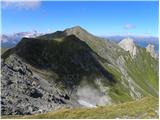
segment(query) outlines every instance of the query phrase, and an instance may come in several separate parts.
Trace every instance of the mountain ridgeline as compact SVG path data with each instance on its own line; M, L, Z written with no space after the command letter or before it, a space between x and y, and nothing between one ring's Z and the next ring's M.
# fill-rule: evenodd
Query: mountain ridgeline
M13 48L8 50L2 54L2 115L25 114L32 114L45 112L67 107L71 108L84 107L95 107L98 105L108 105L116 103L120 103L140 99L146 96L151 96L158 97L158 59L157 55L153 55L154 50L149 49L151 45L146 48L142 48L134 44L133 40L129 38L124 39L118 44L108 40L104 40L91 34L79 26L67 29L66 30L44 35L34 38L24 38Z

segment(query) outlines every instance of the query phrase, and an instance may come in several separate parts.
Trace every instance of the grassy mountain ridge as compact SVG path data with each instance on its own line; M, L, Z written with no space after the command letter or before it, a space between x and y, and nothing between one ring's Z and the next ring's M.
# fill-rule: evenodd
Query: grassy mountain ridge
M128 73L134 78L136 83L139 85L141 85L142 88L150 94L152 94L154 96L158 96L158 73L157 75L158 67L158 61L151 57L150 58L150 54L146 52L146 50L142 48L139 48L139 52L136 59L133 60L129 59L130 62L126 63L127 67L131 69L128 69ZM138 62L142 61L143 63L143 64ZM133 67L134 65L134 69Z
M22 40L22 43L20 43L16 46L15 50L18 55L23 58L32 65L36 67L40 67L42 69L50 69L54 71L60 76L62 75L62 78L68 75L68 74L73 75L78 75L78 80L73 79L75 80L72 82L80 82L82 78L80 77L84 74L86 76L90 74L95 74L96 76L101 75L105 76L108 80L113 81L114 81L114 76L110 73L104 70L104 68L98 63L96 59L100 59L89 47L89 46L79 39L73 35L66 37L64 40L60 41L53 40L49 40L33 39L33 41L29 39L29 40L25 38L25 39ZM53 67L52 63L56 63L57 67ZM77 63L73 63L76 62L72 59L74 59L78 60ZM75 83L71 83L75 85L77 84ZM22 45L24 44L25 46ZM47 54L42 54L45 53ZM82 69L85 68L87 69ZM59 81L61 80L56 80ZM62 81L65 82L67 81ZM67 86L70 87L72 86Z
M151 57L151 55L143 48L136 46L137 52L134 58L130 55L130 52L126 51L112 41L105 41L102 39L92 35L82 28L78 26L64 30L38 37L36 38L23 38L16 47L8 50L2 55L3 63L3 71L4 81L8 81L8 75L12 78L10 83L5 83L3 87L9 91L6 84L14 91L18 92L26 97L31 102L35 96L38 100L47 101L47 104L55 103L47 109L52 112L52 108L57 105L63 106L63 107L68 105L72 108L79 107L84 107L100 105L108 105L116 103L122 103L134 100L138 100L144 97L151 96L158 97L158 60ZM43 105L32 104L31 108L36 107L36 112L42 109L47 110L46 105L43 107L39 107ZM20 89L17 87L12 87L12 85L17 85L17 83L21 83L24 88ZM28 87L33 93L29 91L23 91ZM35 81L28 84L24 83L30 81ZM9 75L12 73L5 71L8 70L15 74ZM20 114L17 111L13 114ZM40 87L35 87L36 83ZM29 114L32 114L34 110L32 110ZM21 81L16 83L15 80ZM28 105L25 109L28 110ZM4 97L5 102L7 98ZM47 96L47 100L44 96ZM4 110L4 113L8 110Z
M148 118L146 119L154 118L158 118L158 102L157 98L151 97L146 97L141 100L129 102L121 104L112 105L108 106L99 106L96 108L90 108L72 109L68 109L58 110L54 112L52 112L41 114L34 115L28 116L12 116L12 118L31 119L44 119L42 118L49 119L76 119L74 118L79 119L113 119L117 118L124 119L141 119ZM10 116L7 116L3 118L10 118Z

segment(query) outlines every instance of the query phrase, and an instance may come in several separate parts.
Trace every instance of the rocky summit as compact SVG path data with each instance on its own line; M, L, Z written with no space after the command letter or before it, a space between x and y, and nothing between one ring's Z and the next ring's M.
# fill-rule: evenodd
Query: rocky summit
M150 53L153 58L158 59L158 55L155 51L155 46L151 44L150 44L146 47L146 51Z
M130 55L133 57L136 55L137 51L136 45L134 44L133 39L129 38L127 38L123 39L123 40L119 42L119 46L126 51L129 51Z
M115 43L109 40L104 40L88 32L79 26L67 29L66 30L40 36L33 38L22 38L20 42L13 48L9 49L1 55L1 75L2 73L1 82L1 107L2 115L24 115L48 112L49 111L54 111L61 108L70 108L93 107L118 103L123 103L128 101L137 100L147 96L151 96L158 97L158 59L152 55L153 47L142 48L134 44L133 40L127 38L118 44Z

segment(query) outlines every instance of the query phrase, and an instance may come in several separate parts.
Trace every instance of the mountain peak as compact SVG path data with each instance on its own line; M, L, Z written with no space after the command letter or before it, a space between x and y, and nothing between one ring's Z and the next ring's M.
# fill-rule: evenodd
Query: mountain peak
M84 29L80 26L78 25L71 28L72 29Z
M93 35L86 30L79 26L73 26L75 27L68 28L63 31L59 31L52 33L44 35L37 37L40 39L58 39L56 38L61 39L67 36L74 35L78 38L83 41L90 41L96 39L97 39L96 36Z
M158 58L158 54L156 54L155 50L155 46L151 44L148 44L146 48L146 51L150 53L150 55L154 58Z
M70 35L74 35L80 39L81 40L85 40L86 41L95 39L95 36L94 36L86 30L79 26L73 26L75 27L68 28L63 31L65 34L65 35L69 36Z
M76 26L69 28L65 29L65 32L68 34L73 34L71 33L75 34L79 34L81 32L85 31L82 27L78 26Z
M122 40L121 40L119 44L123 43L127 44L132 45L134 44L134 40L132 38L128 37L126 38L125 38Z
M118 43L119 46L126 51L129 51L132 57L134 57L136 55L137 49L133 39L128 37L129 38L126 38L122 40Z

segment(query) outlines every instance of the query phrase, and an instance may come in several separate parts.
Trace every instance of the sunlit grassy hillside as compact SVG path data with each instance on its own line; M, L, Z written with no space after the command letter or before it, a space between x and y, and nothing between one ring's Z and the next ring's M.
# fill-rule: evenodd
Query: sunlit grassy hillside
M28 116L8 116L3 118L16 118L35 119L40 119L44 118L49 119L57 119L55 118L64 119L68 119L72 118L72 119L76 118L79 119L77 118L85 119L83 118L96 119L96 118L103 119L103 118L105 119L124 118L158 118L158 99L153 97L148 97L141 99L141 100L129 102L121 104L112 105L108 106L99 106L96 108L90 108L68 109L58 110L58 111L41 114L32 115Z

